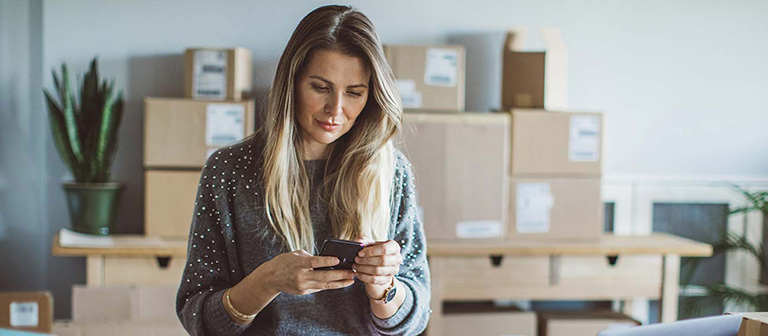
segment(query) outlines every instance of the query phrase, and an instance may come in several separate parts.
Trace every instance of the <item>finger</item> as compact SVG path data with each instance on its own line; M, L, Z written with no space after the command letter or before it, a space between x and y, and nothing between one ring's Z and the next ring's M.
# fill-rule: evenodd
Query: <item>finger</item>
M310 268L314 269L315 268L328 267L337 265L341 262L337 257L327 256L312 256L307 258L304 267L306 268Z
M379 267L386 266L399 266L402 262L402 258L399 254L397 255L393 255L388 255L369 257L364 257L366 258L356 257L355 260L356 264L364 265L379 266Z
M392 276L377 276L360 273L358 273L356 277L362 281L362 282L373 285L387 285L391 284L392 280Z
M393 240L387 240L389 241L380 242L372 244L367 246L358 253L358 256L362 257L366 257L383 255L399 253L400 251L400 245Z
M398 273L399 267L395 266L377 267L378 266L362 265L354 264L352 269L355 269L357 273L363 273L369 275L394 275Z
M328 282L323 285L323 289L328 290L337 289L347 287L353 284L354 284L355 280L353 279L345 279L347 280L342 280L338 281Z
M365 246L372 244L376 243L375 242L374 240L367 236L360 236L362 237L358 237L355 241L362 243Z
M312 281L323 282L331 282L335 281L346 280L354 278L355 272L351 270L313 270L308 275L308 279Z

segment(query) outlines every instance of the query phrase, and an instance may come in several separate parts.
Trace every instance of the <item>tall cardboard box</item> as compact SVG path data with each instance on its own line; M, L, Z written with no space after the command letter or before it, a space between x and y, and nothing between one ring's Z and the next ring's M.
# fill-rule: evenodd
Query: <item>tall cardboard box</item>
M189 98L213 100L241 100L252 88L253 75L251 50L243 48L220 49L214 48L191 48L185 50L185 96Z
M512 111L511 176L600 176L602 172L602 114L598 113L563 112L554 112L539 110L531 110L517 109Z
M513 108L543 108L549 110L562 110L567 108L567 57L565 45L558 30L550 28L541 30L546 47L544 51L529 51L525 50L527 31L523 29L510 30L507 35L503 51L502 90L502 109L507 110Z
M150 236L175 237L182 238L189 236L191 222L193 218L193 213L201 171L182 171L150 170L145 172L145 235Z
M395 75L399 91L402 97L404 109L411 110L449 112L462 112L465 107L465 78L466 56L464 47L455 45L433 46L409 45L385 45L384 50L387 59Z
M609 311L565 311L561 312L538 312L539 336L594 336L602 331L610 329L629 328L640 325L640 323L632 318L620 313Z
M202 168L210 154L217 149L239 141L254 133L254 101L208 101L174 98L158 98L146 97L145 102L144 125L144 168Z
M535 313L522 311L514 307L498 307L489 302L445 302L444 306L443 325L443 335L449 336L480 335L505 335L528 336L536 336L537 321Z
M598 240L603 235L603 205L601 195L601 177L586 177L559 178L545 177L514 177L510 178L509 219L509 240Z
M727 315L736 314L742 314L742 322L739 329L737 336L761 336L768 335L768 312L755 312L753 313L727 313Z
M463 242L500 241L506 237L508 187L505 180L509 167L510 114L470 113L450 114L410 113L405 115L404 129L396 143L412 163L415 176L419 206L428 239Z
M0 292L0 328L6 328L23 331L50 333L51 331L53 316L53 300L52 295L48 292Z

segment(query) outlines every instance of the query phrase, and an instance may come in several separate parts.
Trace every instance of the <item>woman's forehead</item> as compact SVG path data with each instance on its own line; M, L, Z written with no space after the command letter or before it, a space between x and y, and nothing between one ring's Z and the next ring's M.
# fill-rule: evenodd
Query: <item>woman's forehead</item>
M334 50L320 49L311 54L304 71L304 76L314 78L318 77L336 86L340 86L344 87L362 84L367 86L370 76L370 72L364 61L359 57L346 54Z

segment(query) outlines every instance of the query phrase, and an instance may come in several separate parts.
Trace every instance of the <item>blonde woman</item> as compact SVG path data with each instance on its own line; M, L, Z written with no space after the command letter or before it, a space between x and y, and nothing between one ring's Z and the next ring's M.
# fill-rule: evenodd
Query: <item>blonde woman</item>
M416 214L416 196L409 162L391 143L402 124L402 108L391 71L373 26L365 15L347 6L325 6L312 11L298 24L278 64L267 107L264 127L252 138L215 152L208 160L201 177L190 234L187 261L177 298L177 313L183 325L192 335L266 335L419 334L425 329L429 317L430 281L423 227ZM355 259L353 270L317 270L340 263L337 257L316 256L321 245L328 238L360 241L366 244Z

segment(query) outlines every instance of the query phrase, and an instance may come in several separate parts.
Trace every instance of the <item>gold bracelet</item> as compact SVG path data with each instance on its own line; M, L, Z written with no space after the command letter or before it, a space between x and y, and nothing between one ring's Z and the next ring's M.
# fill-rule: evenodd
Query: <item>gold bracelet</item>
M225 304L226 310L236 318L244 322L249 322L251 321L259 314L247 315L240 312L232 305L230 298L230 294L231 288L229 288L224 292L225 298Z

